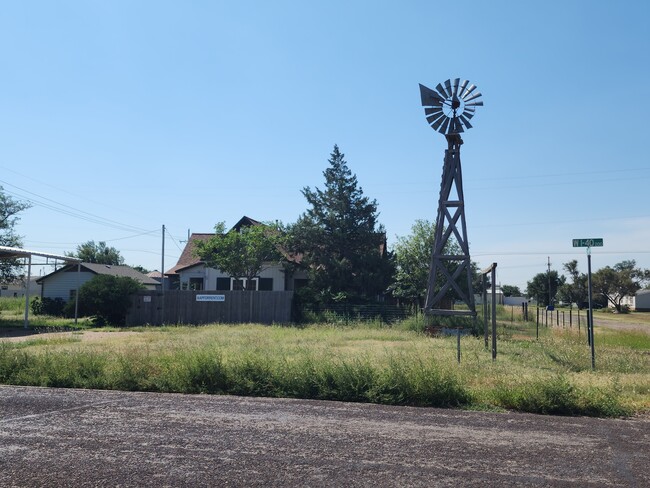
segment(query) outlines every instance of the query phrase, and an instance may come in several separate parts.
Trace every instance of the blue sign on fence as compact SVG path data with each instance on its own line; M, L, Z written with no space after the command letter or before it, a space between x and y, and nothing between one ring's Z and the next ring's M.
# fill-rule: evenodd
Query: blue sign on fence
M198 294L200 295L196 295L196 301L199 302L224 302L225 300L225 295L218 295Z

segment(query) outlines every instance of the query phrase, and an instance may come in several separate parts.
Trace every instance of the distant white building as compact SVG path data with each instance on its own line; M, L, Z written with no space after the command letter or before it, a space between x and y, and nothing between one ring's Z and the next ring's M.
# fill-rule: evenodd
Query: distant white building
M646 290L641 290L636 293L634 309L639 312L650 312L650 289L644 289Z
M504 296L500 286L497 285L495 291L496 305L504 305ZM483 294L479 293L480 294L475 294L475 305L483 305ZM490 303L492 302L492 287L487 292L487 302Z
M0 284L0 297L25 297L25 280L18 279L12 282ZM38 277L32 277L30 281L29 292L29 296L36 296L40 295L41 286L37 281Z

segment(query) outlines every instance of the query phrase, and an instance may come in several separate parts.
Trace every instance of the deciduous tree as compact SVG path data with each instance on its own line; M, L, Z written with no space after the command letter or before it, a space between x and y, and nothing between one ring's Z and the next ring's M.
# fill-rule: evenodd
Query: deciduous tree
M592 277L593 292L600 294L620 312L624 311L621 304L623 299L627 296L634 296L638 290L642 288L644 284L650 281L650 270L637 268L635 260L625 260L611 267L607 266L598 270Z
M553 270L552 271L538 274L534 276L532 280L527 282L527 289L526 293L529 298L537 299L539 304L545 306L549 306L549 283L550 281L551 301L553 301L558 291L559 287L563 285L566 280L564 276L560 276L557 271Z
M510 285L501 285L501 290L504 296L507 297L511 297L511 296L515 297L522 296L520 289L516 286Z
M570 303L576 303L579 308L583 308L584 303L587 301L588 290L587 281L587 275L578 271L578 260L572 260L562 265L568 275L571 282L566 282L559 287L558 296L562 301Z
M15 231L15 226L19 219L17 214L31 207L29 203L16 200L5 193L3 188L0 185L0 245L12 247L22 247L22 241ZM10 282L16 280L21 264L17 259L0 260L0 281L5 282Z
M404 237L398 237L397 242L394 247L395 274L391 289L395 297L408 299L419 306L424 306L423 300L427 292L431 260L435 237L435 224L425 220L416 220L411 229L411 235ZM460 254L460 248L453 240L449 240L445 250L446 254ZM476 265L472 262L472 272L476 277L477 273ZM467 287L465 279L459 279L460 286ZM474 282L475 292L479 291L480 285L478 289L475 278Z
M269 224L254 225L242 227L239 231L233 229L225 233L225 224L221 222L215 226L215 235L208 240L196 242L196 255L210 267L218 269L223 272L238 280L246 279L246 289L250 289L253 278L257 277L267 264L271 262L279 262L282 257L280 252L283 236L282 232L273 225Z
M101 241L96 244L94 240L90 240L78 246L76 252L65 253L69 256L79 258L84 262L111 265L124 265L124 260L119 251L115 248L106 245L106 242Z

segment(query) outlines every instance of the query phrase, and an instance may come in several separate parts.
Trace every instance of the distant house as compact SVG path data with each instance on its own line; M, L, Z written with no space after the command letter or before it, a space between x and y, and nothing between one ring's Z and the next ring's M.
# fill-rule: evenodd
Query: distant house
M64 266L60 269L40 278L36 280L41 286L41 297L53 299L60 298L66 301L74 298L77 289L97 275L108 275L122 277L129 277L141 283L146 289L155 290L160 288L160 282L128 266L120 265L110 265L91 263L80 263L78 271L76 264Z
M245 279L237 279L217 269L208 267L195 253L197 241L206 241L213 237L215 233L192 233L176 265L167 271L165 275L169 280L171 289L190 290L196 290L225 291L246 289L260 291L288 291L296 289L306 282L307 274L305 270L299 270L292 272L287 271L283 265L277 262L267 262L257 277L252 279L252 283L245 283ZM242 227L257 225L263 225L259 221L243 216L230 231L240 231Z
M497 284L495 292L495 299L497 305L504 305L504 296L500 286ZM474 296L476 305L483 305L483 295L479 293L475 293ZM492 300L492 288L489 288L486 293L487 303L490 304Z
M18 279L14 281L0 284L0 297L25 297L25 279ZM41 286L37 281L38 277L32 277L30 281L29 292L30 296L40 295Z

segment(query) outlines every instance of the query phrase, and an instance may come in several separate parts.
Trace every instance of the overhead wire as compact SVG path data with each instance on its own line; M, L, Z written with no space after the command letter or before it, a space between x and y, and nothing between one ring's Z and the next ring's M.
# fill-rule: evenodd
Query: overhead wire
M50 209L56 212L90 222L120 230L131 232L135 231L144 233L148 233L152 231L138 227L118 222L111 219L104 218L96 215L42 196L28 190L26 190L10 183L0 180L0 183L10 186L30 195L54 204L45 203L36 199L25 196L18 193L9 191L5 189L5 192L17 197L22 198L35 205Z
M183 248L182 250L179 244L170 233L169 234L165 228L165 235L169 236L170 237L172 241L181 253L183 252Z
M108 203L89 199L87 197L83 197L68 190L64 188L61 188L44 181L42 181L33 177L3 166L0 167L3 171L7 171L42 185L47 186L54 189L58 192L65 193L72 196L76 198L81 198L86 201L100 205L114 210L118 210L123 212L123 210L107 204ZM133 213L130 211L128 212L131 214Z

